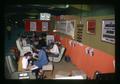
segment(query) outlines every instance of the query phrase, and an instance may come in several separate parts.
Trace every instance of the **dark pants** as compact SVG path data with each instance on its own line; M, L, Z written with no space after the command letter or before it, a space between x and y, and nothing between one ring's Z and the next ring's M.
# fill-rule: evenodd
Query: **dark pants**
M34 70L31 72L35 73L36 79L43 79L43 77L38 74L40 69L42 68L39 68Z
M53 53L49 52L47 52L47 56L50 57L58 57L59 55L57 53L57 55Z

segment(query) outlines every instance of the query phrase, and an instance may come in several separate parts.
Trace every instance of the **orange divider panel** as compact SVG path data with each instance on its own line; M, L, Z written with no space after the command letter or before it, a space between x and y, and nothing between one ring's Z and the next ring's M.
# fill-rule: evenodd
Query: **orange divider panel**
M78 69L83 70L88 76L89 77L92 79L95 71L98 71L102 73L106 73L115 72L115 70L113 64L113 60L115 59L114 56L112 56L100 50L96 49L94 49L94 56L90 56L86 54L85 49L87 47L91 47L86 45L81 46L78 44L77 43L74 47L69 45L69 43L70 39L66 38L65 38L61 40L61 42L66 48L66 55L69 55L71 59L72 63L76 65Z

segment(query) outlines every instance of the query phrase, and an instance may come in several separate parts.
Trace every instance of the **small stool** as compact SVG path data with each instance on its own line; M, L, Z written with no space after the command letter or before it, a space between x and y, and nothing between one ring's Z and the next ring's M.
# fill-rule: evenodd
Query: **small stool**
M53 65L50 61L49 63L43 66L42 65L42 70L45 71L51 71L51 74L53 74Z

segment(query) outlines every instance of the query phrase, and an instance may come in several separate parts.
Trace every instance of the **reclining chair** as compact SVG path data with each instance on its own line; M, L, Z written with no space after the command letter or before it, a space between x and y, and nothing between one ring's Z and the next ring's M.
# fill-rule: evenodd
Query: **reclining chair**
M62 58L65 51L65 47L61 46L59 55L57 56L59 57L54 57L48 56L49 61L56 62L60 62Z

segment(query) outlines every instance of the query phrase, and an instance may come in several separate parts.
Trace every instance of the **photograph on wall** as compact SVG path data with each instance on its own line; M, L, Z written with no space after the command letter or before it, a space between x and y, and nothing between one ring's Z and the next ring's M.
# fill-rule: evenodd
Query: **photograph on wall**
M48 31L48 22L42 22L42 31Z
M96 20L88 20L87 23L87 33L94 34L95 34L96 22Z
M36 22L30 22L30 31L36 31Z
M111 43L115 43L115 20L113 19L105 19L107 20L103 20L102 23L102 33L101 38L102 36L102 41L108 42Z

